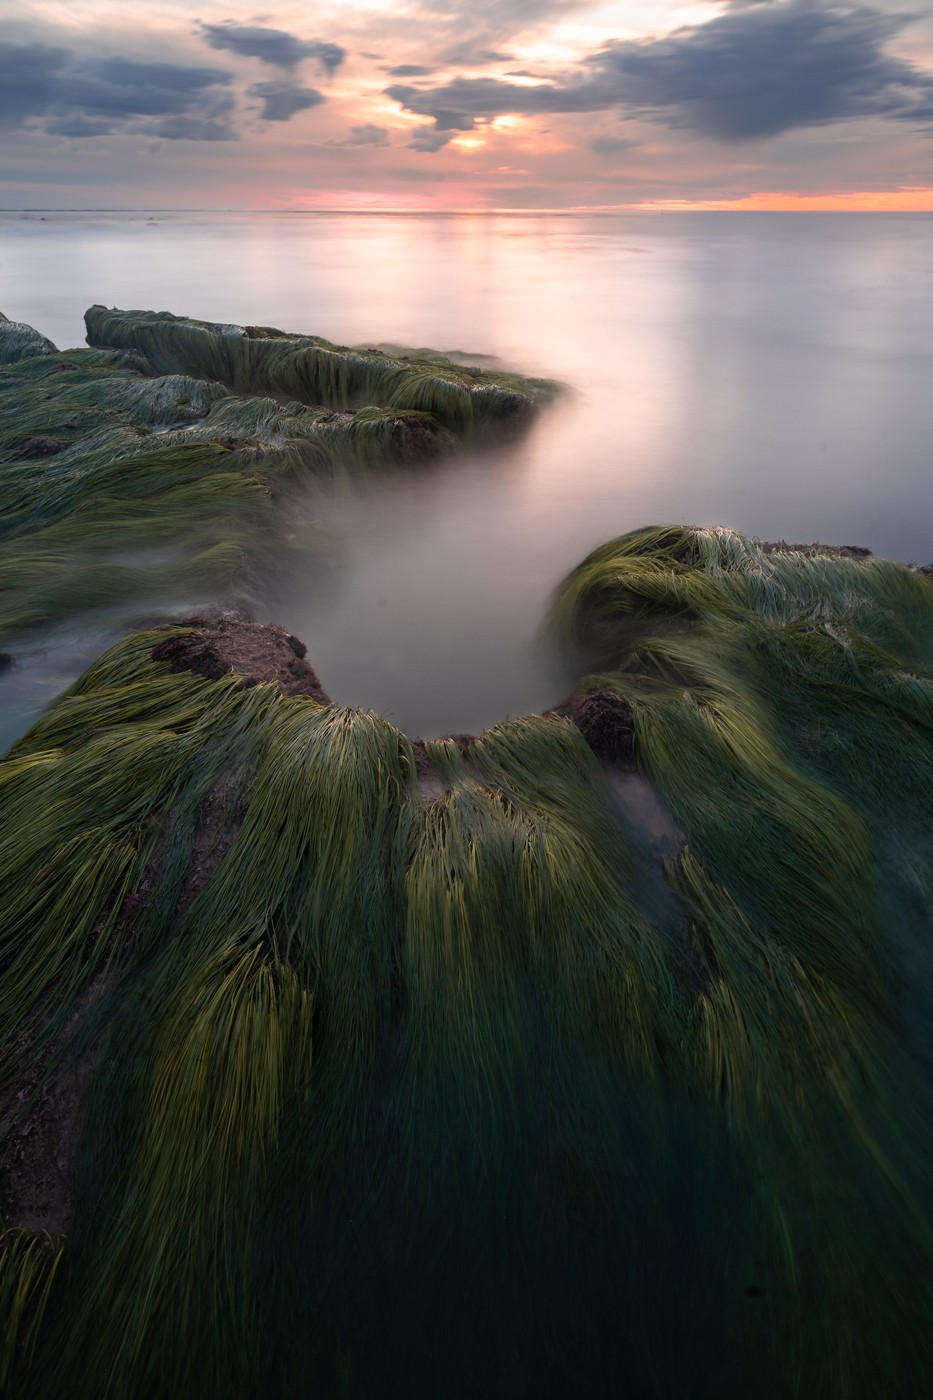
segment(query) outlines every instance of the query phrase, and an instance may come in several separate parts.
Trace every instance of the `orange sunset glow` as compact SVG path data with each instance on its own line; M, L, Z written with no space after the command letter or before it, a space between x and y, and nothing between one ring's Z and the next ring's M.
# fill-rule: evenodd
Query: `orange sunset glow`
M633 207L646 210L691 211L713 210L717 211L808 212L845 212L868 211L907 212L933 212L933 186L932 188L897 191L865 191L841 194L806 195L778 192L762 192L734 200L708 201L645 201Z
M572 4L479 0L466 8L447 0L355 0L306 8L285 3L259 15L238 0L167 0L129 12L111 0L26 0L0 24L0 121L6 129L0 172L1 207L147 207L378 209L865 210L930 212L933 204L933 14L908 13L892 0L822 5L810 0L712 0L708 3L579 0Z

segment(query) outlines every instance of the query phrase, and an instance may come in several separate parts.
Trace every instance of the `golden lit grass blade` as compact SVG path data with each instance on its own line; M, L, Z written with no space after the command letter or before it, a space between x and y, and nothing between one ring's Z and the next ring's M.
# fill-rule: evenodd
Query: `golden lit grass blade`
M554 1026L562 1027L571 1043L590 1036L618 1069L654 1075L680 1052L682 1010L677 985L685 970L670 943L634 907L632 854L612 808L605 777L576 728L564 719L528 717L488 729L475 750L475 766L526 824L518 864L532 955Z
M220 1328L242 1364L255 1369L256 1336L251 1335L251 1315L262 1301L244 1296L238 1255L249 1238L248 1214L268 1186L282 1114L291 1096L305 1086L311 1071L313 994L279 958L264 929L229 930L227 945L208 961L190 968L149 1044L139 1088L142 1132L129 1157L121 1202L104 1240L95 1241L97 1260L71 1330L64 1372L80 1391L82 1384L103 1397L157 1392L168 1385L175 1394L214 1393L212 1334ZM103 1337L98 1323L102 1310L109 1322Z

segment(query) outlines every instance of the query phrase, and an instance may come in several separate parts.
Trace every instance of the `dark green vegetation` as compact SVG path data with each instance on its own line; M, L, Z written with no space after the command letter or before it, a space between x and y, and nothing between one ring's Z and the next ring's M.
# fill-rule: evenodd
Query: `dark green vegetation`
M459 436L515 430L554 392L554 386L513 375L464 370L444 359L403 361L337 349L313 338L269 338L274 332L190 322L164 314L108 312L93 307L87 314L90 340L106 347L61 352L30 327L0 319L0 650L24 630L135 603L144 607L222 599L266 585L275 571L294 567L296 553L320 545L313 533L296 539L289 509L293 489L341 471L397 467L449 453ZM277 397L250 397L258 390Z
M0 312L0 364L8 364L32 357L57 352L54 344L30 326L24 323L11 321Z
M375 404L390 410L425 412L460 436L485 436L528 423L537 406L552 399L556 385L546 380L532 380L502 371L461 366L439 355L419 352L406 356L338 346L318 337L291 335L272 328L223 325L144 311L122 311L94 305L86 314L88 343L141 351L157 372L191 374L215 380L237 391L258 391L342 410Z
M350 412L321 398L319 407L237 395L219 384L178 373L159 375L142 355L115 350L74 350L61 353L29 328L0 321L0 648L22 630L120 603L215 599L268 578L300 545L287 539L289 487L342 470L426 459L452 447L454 439L429 412L361 406Z
M385 719L263 685L169 669L222 644L207 624L135 634L107 654L51 709L0 765L0 1020L5 1038L0 1084L13 1161L65 1158L71 1191L37 1193L20 1171L6 1185L0 1304L10 1395L543 1399L628 1396L725 1400L909 1400L928 1389L933 1319L931 1226L933 801L933 582L893 562L765 550L731 532L666 529L634 533L598 549L563 585L548 625L601 695L588 712L629 732L598 748L634 753L641 777L605 768L568 718L532 716L498 725L477 739L413 745ZM63 1068L76 1066L80 1112L67 1118Z

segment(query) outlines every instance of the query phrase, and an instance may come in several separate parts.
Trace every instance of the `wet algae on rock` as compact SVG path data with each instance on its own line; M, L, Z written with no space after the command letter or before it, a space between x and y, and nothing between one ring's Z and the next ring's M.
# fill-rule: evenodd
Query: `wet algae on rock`
M821 549L768 549L731 532L668 528L636 532L598 548L562 585L546 624L581 676L574 696L551 713L503 722L479 736L414 743L382 717L331 702L294 637L217 611L133 634L101 657L0 764L0 1030L0 1115L6 1152L0 1186L0 1362L9 1395L82 1396L573 1397L911 1397L923 1393L931 1359L931 913L933 889L933 582L901 565ZM78 1067L80 1109L62 1132L61 1082ZM60 1163L68 1189L38 1191L43 1163ZM649 800L666 833L656 841L638 805Z
M429 413L436 421L459 434L482 437L521 427L529 421L536 407L552 398L556 386L549 381L523 377L503 371L462 366L438 354L418 352L407 355L338 346L319 337L291 335L272 328L225 325L143 311L123 311L94 306L85 313L89 343L141 351L159 373L181 372L203 376L240 391L263 392L346 410L373 404L391 410Z

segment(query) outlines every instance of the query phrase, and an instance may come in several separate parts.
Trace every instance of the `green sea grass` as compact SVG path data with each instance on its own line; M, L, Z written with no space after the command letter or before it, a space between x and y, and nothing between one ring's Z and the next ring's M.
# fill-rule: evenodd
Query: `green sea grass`
M0 312L0 364L8 364L36 356L57 352L53 343L26 323L12 321Z
M62 1257L63 1242L46 1234L0 1227L0 1370L0 1394L13 1393L14 1374L28 1372L56 1273Z
M593 687L618 692L630 704L639 772L666 808L676 839L661 851L619 796L635 780L602 765L569 719L530 716L497 725L475 740L433 740L420 758L405 735L378 715L170 669L151 655L165 629L136 634L102 657L0 764L1 1093L12 1138L60 1064L79 1053L94 1065L73 1162L74 1212L46 1227L65 1234L61 1263L23 1331L40 1255L18 1235L0 1258L0 1336L13 1365L10 1396L127 1396L550 1397L684 1396L694 1400L903 1400L924 1393L933 1355L931 1008L933 1004L933 582L895 563L765 548L732 532L667 528L636 532L599 548L562 585L547 626Z
M310 481L446 449L452 440L424 415L373 410L342 414L237 397L221 386L177 375L147 378L139 361L114 352L81 350L35 356L0 368L0 640L9 646L23 630L136 602L140 608L217 598L270 581L315 536L297 538L287 510L291 491Z
M124 311L94 305L85 313L89 344L141 351L158 372L195 375L222 383L241 393L266 393L337 410L356 409L366 405L427 413L461 437L523 426L539 406L553 398L558 386L547 380L526 378L503 370L463 366L437 354L406 354L342 347L316 336L292 335L272 328L225 325L148 311Z
M126 349L90 349L61 352L30 327L0 319L0 647L16 643L20 633L137 605L139 611L239 596L261 589L322 543L313 530L296 532L288 508L296 490L339 473L400 467L449 452L457 443L446 422L463 437L482 419L497 428L530 414L549 386L502 373L481 381L443 359L395 363L394 387L346 368L359 357L330 348L327 353L340 370L333 384L312 376L305 356L301 392L286 392L288 355L277 369L248 374L248 356L234 375L226 352L215 360L191 349L231 342L285 349L292 358L305 339L251 340L242 332L161 315L133 322L93 307L88 314L90 333ZM279 397L256 397L245 391L259 387ZM465 402L444 410L445 396Z

